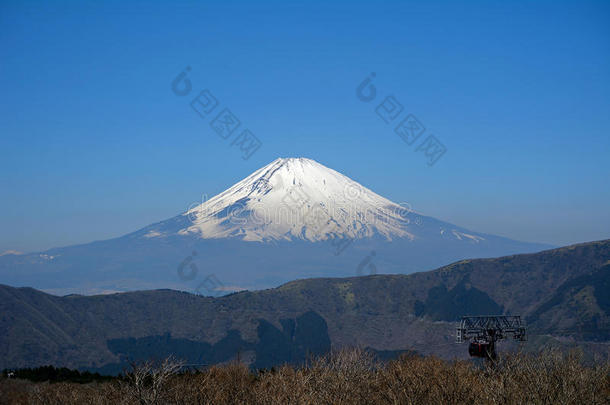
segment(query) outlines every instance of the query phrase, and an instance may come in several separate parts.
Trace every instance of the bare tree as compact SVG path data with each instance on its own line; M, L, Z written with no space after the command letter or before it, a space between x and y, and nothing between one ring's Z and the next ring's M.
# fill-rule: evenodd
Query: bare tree
M132 395L141 405L148 405L159 404L168 393L168 382L172 376L176 374L183 366L183 362L175 359L171 356L158 363L148 361L141 363L131 363L132 371L126 375L127 380L131 389Z

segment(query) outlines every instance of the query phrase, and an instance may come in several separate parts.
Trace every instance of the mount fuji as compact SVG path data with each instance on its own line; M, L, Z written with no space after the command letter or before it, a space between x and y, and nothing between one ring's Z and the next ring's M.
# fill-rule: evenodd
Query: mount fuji
M158 288L194 291L203 295L219 295L238 290L269 288L299 278L352 276L376 273L408 273L432 269L458 260L476 257L488 257L540 251L552 246L518 241L468 230L413 211L408 205L392 202L340 173L310 159L298 158L280 158L265 166L223 192L174 217L117 238L22 255L8 254L0 256L0 275L3 283L15 286L30 286L58 294L76 293L89 294Z

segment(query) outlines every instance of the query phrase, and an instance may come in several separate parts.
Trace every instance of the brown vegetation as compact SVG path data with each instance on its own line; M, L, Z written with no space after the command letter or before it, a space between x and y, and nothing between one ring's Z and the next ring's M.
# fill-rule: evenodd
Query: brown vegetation
M536 356L521 354L504 355L495 365L476 365L468 361L447 362L433 357L406 356L384 364L377 363L368 352L356 349L342 351L314 360L305 367L298 368L283 366L270 371L254 373L244 365L237 363L212 367L202 372L174 374L179 364L168 360L156 367L149 363L137 366L132 374L121 380L87 384L65 383L33 383L21 380L7 379L0 381L0 403L78 404L351 404L543 404L610 404L610 366L608 362L596 366L584 367L578 353L546 352Z

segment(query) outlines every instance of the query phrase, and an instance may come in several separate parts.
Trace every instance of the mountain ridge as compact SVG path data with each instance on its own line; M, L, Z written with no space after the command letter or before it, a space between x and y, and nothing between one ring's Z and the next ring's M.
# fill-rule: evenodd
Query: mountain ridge
M223 343L216 348L226 347L217 361L229 361L241 347L249 350L241 355L256 364L256 355L269 360L265 345L281 344L286 353L303 353L302 339L292 340L289 325L307 312L323 340L327 335L332 347L359 346L398 352L407 350L449 358L466 356L466 347L454 344L456 320L461 315L483 315L496 310L528 319L529 340L524 349L535 350L550 346L580 346L588 353L609 353L610 310L603 298L610 271L610 239L530 254L506 256L494 259L463 260L435 270L407 275L371 275L359 277L296 280L272 289L240 292L217 298L206 297L173 290L140 291L92 296L73 295L58 297L29 288L0 287L0 352L1 368L50 364L81 368L115 370L136 347L130 339L140 339L168 352L193 353L192 348ZM309 341L312 347L327 347L322 341ZM604 279L606 284L597 284L597 279ZM152 353L136 351L141 356Z

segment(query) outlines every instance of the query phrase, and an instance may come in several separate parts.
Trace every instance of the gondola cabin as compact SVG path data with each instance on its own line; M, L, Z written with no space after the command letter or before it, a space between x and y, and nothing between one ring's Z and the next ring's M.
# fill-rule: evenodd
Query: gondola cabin
M490 344L488 343L476 342L471 342L469 346L469 352L470 356L475 357L481 357L483 358L488 357L491 352L492 349Z

